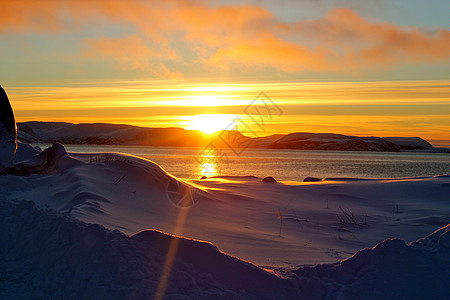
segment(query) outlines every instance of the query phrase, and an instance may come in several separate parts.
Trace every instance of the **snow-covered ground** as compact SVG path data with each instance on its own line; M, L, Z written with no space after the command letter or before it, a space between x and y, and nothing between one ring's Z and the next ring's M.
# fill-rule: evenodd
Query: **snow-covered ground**
M62 146L57 145L41 153L27 145L19 144L18 154L23 162L36 154L31 160L17 164L13 175L0 176L0 298L154 299L164 294L167 299L378 299L442 298L450 294L450 217L450 176L372 180L344 179L326 179L316 182L289 182L265 183L255 177L225 177L183 182L167 173L153 162L124 154L67 154ZM186 237L180 239L165 233ZM431 236L421 238L436 230Z

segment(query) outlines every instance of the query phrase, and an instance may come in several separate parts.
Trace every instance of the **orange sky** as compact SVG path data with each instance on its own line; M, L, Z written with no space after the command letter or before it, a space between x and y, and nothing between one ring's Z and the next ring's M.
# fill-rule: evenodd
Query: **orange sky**
M18 121L113 122L155 127L178 126L208 130L222 127L235 117L252 122L245 114L245 107L263 90L281 110L281 115L266 118L264 127L253 124L258 135L303 131L386 136L419 136L433 141L435 145L450 145L450 42L449 1L435 0L426 3L418 0L393 2L384 0L370 1L293 1L175 0L171 1L69 0L64 1L48 0L36 1L6 1L2 6L3 16L0 21L0 81L11 99Z
M91 86L10 88L8 92L18 121L40 120L44 121L89 122L103 122L132 124L140 126L161 127L177 126L191 129L217 128L222 129L237 116L244 118L258 135L299 131L322 132L337 132L345 134L386 136L400 135L409 136L420 136L434 141L450 139L449 81L366 82L362 83L352 82L331 83L327 82L255 83L243 84L223 83L206 85L191 83L167 81L169 82L135 82L113 83ZM263 90L281 111L272 112L270 116L262 102L253 103L264 117L264 128L248 119L246 108L254 99ZM217 118L211 119L217 124L212 124L210 119L199 118L207 123L201 128L197 115L201 114L218 114ZM438 145L445 145L446 141L439 141Z

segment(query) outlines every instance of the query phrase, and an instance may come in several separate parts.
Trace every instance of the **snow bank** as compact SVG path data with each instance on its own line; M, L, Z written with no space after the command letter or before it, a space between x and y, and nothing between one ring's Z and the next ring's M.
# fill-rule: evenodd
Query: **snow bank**
M178 252L170 274L170 280L165 293L167 299L240 299L245 298L272 299L285 296L287 292L283 289L285 281L252 265L221 253L216 247L209 243L190 240L167 235L157 231L145 231L129 237L116 230L110 231L99 225L83 223L67 215L50 210L39 209L32 201L15 201L0 199L0 299L28 299L33 298L70 299L152 299L156 292L170 244L175 241L178 245Z
M40 208L30 201L7 200L2 196L0 203L0 298L11 299L50 298L67 299L152 299L158 289L167 254L172 243L178 244L176 259L172 267L164 299L413 299L444 299L450 291L450 224L426 237L408 245L398 239L387 240L370 249L360 251L352 257L339 263L299 268L283 279L247 263L222 253L212 244L172 236L153 230L144 231L129 237L117 230L111 231L99 225L83 223L66 214Z
M339 263L327 265L320 265L313 267L305 267L294 271L295 277L299 285L300 293L307 299L446 299L450 293L450 224L422 239L406 245L403 240L395 239L387 240L370 249L361 250L352 257Z

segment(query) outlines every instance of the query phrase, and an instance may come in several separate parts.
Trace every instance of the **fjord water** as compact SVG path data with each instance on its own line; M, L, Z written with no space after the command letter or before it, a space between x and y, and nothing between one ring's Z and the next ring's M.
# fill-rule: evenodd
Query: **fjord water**
M279 180L301 181L308 176L323 178L328 177L363 178L393 178L404 177L433 176L443 174L450 174L450 154L442 153L428 153L406 152L395 153L385 152L362 152L283 150L259 149L246 149L237 154L230 150L220 150L220 157L212 157L213 152L198 148L155 147L137 146L99 145L65 145L68 152L87 153L99 153L100 158L103 153L112 152L119 152L144 157L157 163L168 172L180 178L193 178L197 179L203 176L244 176L251 175L259 177L271 176ZM43 147L48 145L39 145Z

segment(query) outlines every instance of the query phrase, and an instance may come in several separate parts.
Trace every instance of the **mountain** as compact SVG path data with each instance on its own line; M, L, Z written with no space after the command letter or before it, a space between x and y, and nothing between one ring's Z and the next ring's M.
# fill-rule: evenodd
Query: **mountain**
M221 131L208 135L200 131L177 128L150 128L119 124L94 123L76 124L61 122L31 122L17 123L18 129L18 140L29 143L49 143L58 142L68 144L106 144L129 145L167 146L182 147L204 147L213 142L215 147L246 148L292 149L309 150L362 151L387 151L391 152L410 151L445 152L441 149L437 149L428 142L418 137L362 137L328 133L310 133L302 132L286 134L278 134L262 137L248 137L237 131Z
M17 123L20 140L28 143L35 142L41 142L48 143L59 142L69 144L115 144L138 145L152 145L188 147L196 145L205 136L199 131L190 131L180 128L148 128L129 125L117 124L93 123L78 124L55 122L34 122Z
M356 151L382 151L397 152L403 150L432 150L436 149L430 144L421 138L402 138L398 137L394 138L366 137L350 136L337 134L321 133L291 133L268 145L268 148L279 149L291 149L314 150L343 150L347 151L351 150Z
M402 150L434 150L435 148L430 143L425 140L418 137L384 137L383 139L396 144L399 145Z

